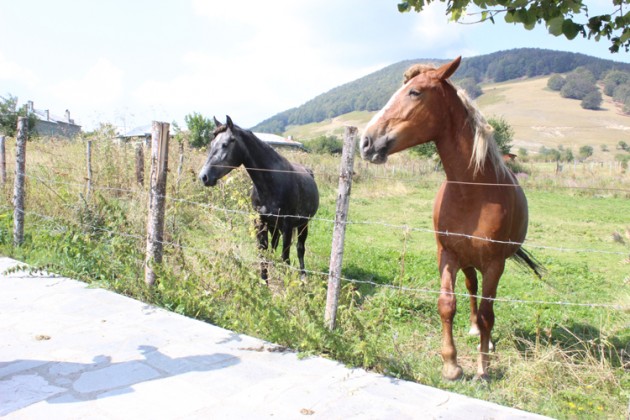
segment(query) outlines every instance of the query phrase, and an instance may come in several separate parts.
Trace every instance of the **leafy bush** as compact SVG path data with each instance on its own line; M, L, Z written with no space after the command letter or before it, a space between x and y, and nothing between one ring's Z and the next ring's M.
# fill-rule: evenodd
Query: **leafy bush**
M548 79L547 86L550 89L554 91L560 91L563 87L565 85L566 81L564 77L558 74L554 74Z
M513 140L514 135L514 131L507 121L502 117L492 117L488 119L488 123L495 129L494 136L495 141L501 153L504 154L510 153L511 148L511 144Z
M465 90L468 96L472 99L476 98L483 94L483 92L481 88L474 78L469 77L462 80L457 83L459 87Z
M594 90L584 96L581 103L581 107L585 109L594 110L600 109L602 101L602 96L599 90Z
M343 149L343 143L340 139L335 136L321 136L304 142L304 145L310 152L320 154L341 154Z
M200 114L195 112L195 113L186 115L185 119L189 132L189 144L195 148L201 148L207 146L213 138L213 131L215 127L214 123L211 120L204 117Z
M603 80L604 86L604 93L608 96L613 96L614 91L618 86L623 84L630 83L630 73L616 70L612 70L605 76Z
M593 147L588 145L586 145L579 148L579 155L581 159L585 159L593 155Z

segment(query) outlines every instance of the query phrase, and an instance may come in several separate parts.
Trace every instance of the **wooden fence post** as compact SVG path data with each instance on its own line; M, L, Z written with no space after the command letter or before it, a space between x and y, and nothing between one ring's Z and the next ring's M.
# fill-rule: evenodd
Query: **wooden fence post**
M92 170L91 163L91 157L92 141L88 139L87 144L86 152L87 166L87 175L86 198L86 202L89 201L90 196L91 192Z
M347 218L352 181L355 150L357 127L346 127L345 130L339 181L338 193L334 228L333 233L330 263L325 316L325 321L331 330L335 328L340 288L340 281L344 249L344 242Z
M144 142L138 142L135 147L136 169L136 180L139 185L142 186L144 185Z
M155 121L154 120L152 128L151 149L151 169L150 180L149 213L147 228L146 255L145 264L145 283L151 286L155 284L156 278L152 265L162 263L163 249L163 242L166 186L168 163L169 129L169 124Z
M25 179L26 145L28 133L28 119L25 117L18 117L16 144L16 162L13 203L14 205L14 245L19 246L23 243L24 237L24 212L25 190Z
M4 135L0 135L0 183L4 186L6 183L6 154L5 137Z

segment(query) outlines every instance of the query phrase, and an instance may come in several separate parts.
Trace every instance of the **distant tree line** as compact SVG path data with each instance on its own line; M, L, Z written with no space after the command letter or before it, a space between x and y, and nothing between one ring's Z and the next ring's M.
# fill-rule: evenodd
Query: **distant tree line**
M588 70L597 81L611 70L630 71L630 64L616 62L574 53L525 48L499 52L470 58L465 58L454 76L454 82L466 90L473 99L483 93L479 83L498 82L527 77L532 77L562 73L568 73L580 68ZM308 101L302 105L279 113L253 127L253 130L281 134L291 125L302 125L314 122L318 122L354 111L375 111L381 109L394 92L401 86L403 72L413 64L424 62L439 65L447 60L404 60L349 83L339 86Z

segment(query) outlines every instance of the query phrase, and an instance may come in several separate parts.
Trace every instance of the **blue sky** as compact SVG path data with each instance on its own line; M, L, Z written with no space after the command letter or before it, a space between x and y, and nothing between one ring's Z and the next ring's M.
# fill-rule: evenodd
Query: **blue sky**
M0 95L17 95L20 105L31 99L37 108L59 115L69 108L73 118L86 129L93 129L101 122L112 122L122 131L156 120L184 124L184 115L194 112L221 119L228 113L238 125L249 127L279 112L299 105L319 94L390 64L407 59L468 57L521 47L533 47L575 52L630 63L629 53L610 54L607 40L597 41L578 38L572 41L549 35L543 25L531 31L501 22L467 25L448 22L442 3L433 4L422 13L397 13L397 0L111 0L98 2L74 0L0 0ZM592 10L605 8L611 1L596 0L588 3Z

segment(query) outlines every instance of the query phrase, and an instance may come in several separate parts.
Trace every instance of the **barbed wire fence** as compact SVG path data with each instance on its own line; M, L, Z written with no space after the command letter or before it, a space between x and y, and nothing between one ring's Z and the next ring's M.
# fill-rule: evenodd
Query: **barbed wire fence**
M186 204L214 211L250 217L256 215L251 211L225 207L204 202L177 197L170 197L165 193L156 193L143 189L139 182L136 189L101 186L95 184L91 175L87 176L84 182L74 181L46 180L35 175L28 174L16 163L15 177L16 183L19 178L28 179L45 187L54 192L54 185L72 186L80 190L93 190L111 191L132 196L144 195L146 197L151 195L165 202ZM452 235L487 241L493 241L487 238L479 237L453 232L441 232L430 229L391 223L385 221L353 220L346 219L341 222L343 226L358 225L378 226L390 229L425 233L433 235ZM503 298L496 298L492 300L503 302L538 305L557 305L599 308L606 308L612 310L626 311L630 308L625 305L606 303L573 302L560 300L556 301ZM348 283L393 289L405 292L426 295L437 295L441 291L428 288L407 287L402 285L384 284L368 279L356 279L342 276L340 271L336 280ZM122 232L109 230L108 234L131 238L141 241L147 238L147 249L149 242L157 245L192 250L203 253L212 252L206 249L187 246L180 243L166 241L162 238L154 238L148 241L148 232ZM591 253L622 255L627 255L627 252L582 248L574 248L558 246L540 245L527 241L526 245L530 248L537 248L562 252ZM17 219L31 216L39 219L61 222L52 216L30 211L20 208L14 202L14 209ZM315 270L307 270L308 274L329 278L334 278L331 268L328 273ZM340 221L321 217L313 217L314 221L330 224L338 223ZM252 264L261 262L260 258L250 258L243 256L239 256L242 260ZM348 174L352 174L352 170L342 169L340 177L348 178ZM630 191L620 188L611 188L612 191L626 193ZM452 293L457 296L470 297L468 293ZM506 241L506 244L524 245L524 244ZM150 257L146 257L145 266L149 266ZM85 226L95 229L105 230L97 226ZM93 170L89 168L87 174L93 174ZM297 269L291 266L286 267L290 269ZM76 223L68 220L68 224ZM484 299L480 295L477 299ZM57 170L64 169L58 166Z

